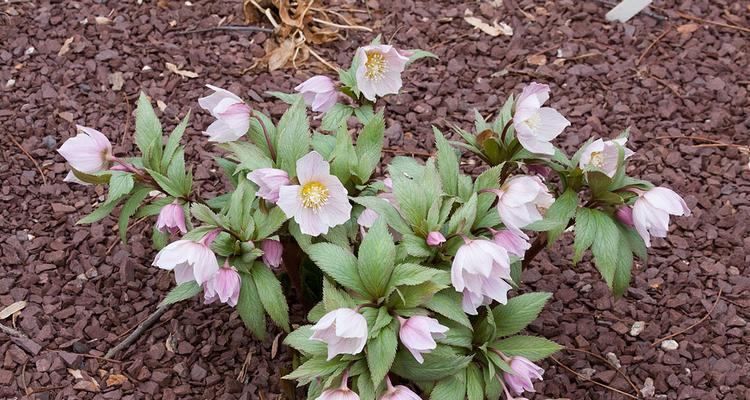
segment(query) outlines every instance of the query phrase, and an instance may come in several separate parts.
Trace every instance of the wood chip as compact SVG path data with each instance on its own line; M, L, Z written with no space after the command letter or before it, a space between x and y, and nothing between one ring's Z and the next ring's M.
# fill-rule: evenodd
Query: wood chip
M126 376L119 374L113 374L108 377L107 376L106 383L107 387L118 386L128 381L128 379Z
M282 333L280 333L276 335L272 343L271 354L271 359L273 359L276 357L278 350L279 345L279 341L281 334Z
M500 35L511 36L513 35L513 30L510 26L503 22L498 23L497 21L493 21L492 25L489 24L476 17L474 17L472 11L468 9L465 10L464 20L471 25L480 30L494 37L496 37Z
M121 90L124 84L123 73L118 71L110 74L109 73L108 80L112 88L112 90L116 92Z
M157 103L157 107L163 112L166 110L167 106L167 104L160 100L157 100L156 103Z
M27 305L27 301L20 301L13 303L6 307L0 310L0 320L3 320L20 311L24 309Z
M73 123L74 117L74 115L70 112L64 111L66 112L59 112L58 115L61 118L70 123Z
M681 25L676 28L677 31L682 34L688 34L692 33L696 31L700 28L700 25L693 23L689 23L687 24Z
M179 69L176 65L168 62L166 63L165 64L166 68L171 72L184 77L189 78L196 78L200 75L192 71Z
M65 40L63 44L58 52L58 56L61 56L65 54L70 51L70 46L74 40L74 36L71 36Z
M532 55L527 58L527 62L530 64L538 66L542 66L547 64L547 59L546 55L542 54L534 54L536 55Z
M112 21L110 18L102 16L98 16L94 18L96 24L99 25L107 25L111 23Z

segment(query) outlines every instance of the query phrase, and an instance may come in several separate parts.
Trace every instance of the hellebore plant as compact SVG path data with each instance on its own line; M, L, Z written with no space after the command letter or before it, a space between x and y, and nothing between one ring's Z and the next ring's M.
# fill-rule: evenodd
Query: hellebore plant
M188 123L187 115L165 140L159 120L145 95L141 95L136 113L135 140L141 156L121 159L112 154L112 146L102 133L83 127L59 149L71 166L70 181L110 185L106 201L79 223L99 222L121 204L117 223L124 242L129 219L158 216L153 229L153 245L159 251L152 265L174 271L176 284L159 308L203 294L204 303L219 301L235 309L250 331L258 338L266 337L266 316L288 334L283 342L297 351L294 371L284 377L307 386L308 399L413 400L428 396L432 399L497 399L534 391L533 383L545 372L534 363L562 348L549 340L522 333L541 311L551 293L523 293L521 272L541 249L569 231L574 231L573 262L579 262L590 247L594 264L617 298L624 294L629 283L634 255L644 262L652 237L666 237L670 215L690 215L686 204L675 192L626 175L625 163L634 153L626 148L627 130L612 140L590 139L570 158L552 143L570 124L556 109L544 106L550 96L549 86L531 82L515 102L511 95L492 123L476 112L475 132L453 128L462 141L449 142L439 128L433 128L437 154L425 162L398 156L380 171L385 125L383 108L377 98L400 92L404 68L419 58L435 56L421 50L402 50L376 41L357 50L350 68L339 72L339 82L324 76L312 77L295 88L299 94L270 93L290 105L277 122L231 92L209 85L210 93L198 103L216 119L204 132L224 155L216 159L232 186L226 193L206 200L193 193L192 173L186 168L181 140ZM287 298L309 304L308 324L290 329ZM465 175L459 167L463 150L488 163L479 176ZM312 131L306 105L320 118L320 129Z

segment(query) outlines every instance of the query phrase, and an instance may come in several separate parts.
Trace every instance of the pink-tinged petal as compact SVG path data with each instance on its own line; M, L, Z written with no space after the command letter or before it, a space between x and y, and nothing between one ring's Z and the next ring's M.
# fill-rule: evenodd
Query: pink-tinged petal
M323 113L327 111L337 103L338 97L338 92L334 91L329 92L321 93L316 95L314 99L310 105L312 110L315 112L319 112Z
M300 213L300 212L304 207L300 199L299 194L301 190L301 186L297 185L279 187L279 198L277 204L286 215L289 218L291 218Z
M462 304L462 308L464 312L470 315L478 315L477 308L482 305L483 296L464 290L463 293Z
M548 141L557 137L567 127L571 124L564 116L554 109L549 107L542 107L539 111L539 122L535 130L536 134L539 139Z
M532 82L523 89L517 100L517 104L523 104L529 102L536 105L537 109L549 99L549 94L550 90L549 85Z
M93 129L77 126L81 133L65 141L61 147L57 150L74 169L86 173L93 173L107 168L108 163L107 157L111 154L111 146L104 135Z
M203 133L209 137L208 141L213 142L221 143L225 143L235 141L242 137L244 134L237 134L231 127L227 125L225 121L216 119Z
M251 117L251 111L250 107L243 103L235 103L219 114L219 118L224 121L225 125L230 129L231 129L234 135L240 137L247 133L249 129Z
M186 240L179 240L169 244L158 252L152 265L163 269L170 270L174 269L177 265L188 261L189 258L192 253L192 248L197 243Z
M193 264L195 279L197 283L202 284L210 279L218 272L219 268L218 262L213 252L207 246L201 246L203 249L197 250L195 256L194 254Z
M261 243L261 249L263 252L263 262L270 267L275 268L279 268L282 262L283 246L281 242L277 240L269 239L264 239Z
M63 181L67 182L76 183L83 185L91 185L81 180L76 176L75 175L73 171L69 171L65 177L64 177Z
M318 181L326 176L330 175L330 167L327 161L316 151L311 151L296 162L297 175L301 185L305 184L312 181Z
M636 230L643 240L647 248L651 246L650 235L648 229L646 218L646 210L638 205L638 200L637 200L632 213L634 225Z
M626 205L618 207L615 213L616 218L625 225L630 227L634 227L634 224L632 208Z
M531 247L530 243L522 237L509 230L503 230L494 232L493 241L505 249L509 253L522 258L527 250Z
M193 272L193 269L191 265L187 263L177 265L174 269L176 285L180 285L187 282L194 281L195 279Z
M434 231L429 233L426 239L426 241L427 245L432 246L438 246L445 242L447 240L446 239L442 233L438 231Z
M656 187L644 193L643 197L650 202L649 203L655 207L665 211L670 214L679 216L684 215L689 215L690 211L682 198L675 192L669 189L661 187Z
M205 85L210 89L215 91L211 95L201 98L198 101L199 105L204 109L210 112L212 112L218 105L222 100L229 99L235 102L242 102L241 98L233 93L221 88L215 86L209 85Z
M256 192L256 196L260 197L268 201L275 203L278 201L280 188L289 184L288 174L282 170L271 168L260 168L248 173L247 178L259 186L259 190Z

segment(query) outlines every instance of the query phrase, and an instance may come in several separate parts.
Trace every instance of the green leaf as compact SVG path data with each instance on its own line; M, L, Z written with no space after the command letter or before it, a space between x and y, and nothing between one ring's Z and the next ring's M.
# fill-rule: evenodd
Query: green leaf
M99 221L109 215L118 203L120 198L113 201L108 201L99 206L96 210L76 222L76 225L87 224Z
M157 151L160 156L161 154L162 127L160 122L154 111L153 107L145 94L141 91L138 101L136 110L135 139L136 144L143 155L144 162L150 157L149 150ZM158 143L158 151L156 147L151 147Z
M273 161L267 156L256 146L250 142L240 141L236 141L223 144L222 147L232 152L233 157L241 163L237 167L238 170L246 170L251 171L262 168L269 168L273 167Z
M249 274L240 272L241 280L241 287L238 302L236 308L241 318L250 331L259 339L265 339L266 335L266 326L264 308L258 293L256 285Z
M181 284L170 291L162 301L159 307L183 301L189 299L193 297L202 291L202 287L198 283L194 281L190 281Z
M448 223L448 232L451 234L469 234L476 218L478 196L475 192L471 197L468 202L462 205L452 216Z
M312 148L320 154L327 160L331 160L333 156L334 148L336 144L336 139L334 136L325 134L315 131L312 135L311 144Z
M160 187L170 195L176 197L187 197L189 193L184 192L180 184L169 179L169 178L154 170L146 168L146 170L151 177L155 180Z
M388 286L393 287L405 285L407 286L418 285L434 279L438 276L443 277L439 280L444 283L450 280L447 272L439 269L426 267L418 264L404 263L406 264L400 264L395 267Z
M467 316L461 307L462 299L460 293L456 292L452 288L448 288L434 295L425 305L425 307L472 330L472 326Z
M391 369L392 372L407 379L415 381L433 381L454 375L462 371L472 360L472 356L464 356L457 354L454 350L447 346L443 345L438 345L438 347L429 353L423 353L424 363L418 363L410 352L404 349L398 351L396 358ZM442 399L459 399L462 397L446 397Z
M358 197L353 199L355 202L373 210L381 216L385 218L389 226L396 230L398 232L405 235L408 234L413 234L411 229L401 216L393 205L387 201L381 198L373 196L366 196L364 197Z
M109 188L107 202L110 202L130 193L134 186L134 181L132 173L114 171L109 181Z
M286 332L290 331L289 324L289 313L287 303L279 281L270 269L262 263L255 263L251 271L251 274L263 307L274 322Z
M147 187L140 187L133 192L121 209L118 221L119 234L122 242L126 243L126 234L129 220L137 209L150 193L151 189Z
M277 144L277 129L274 125L270 117L257 110L253 110L254 117L250 121L250 126L247 135L252 143L256 145L266 157L271 158L271 153L269 147L269 142L272 147L276 148Z
M476 364L469 364L466 369L466 390L467 400L484 400L484 384L482 375L479 369Z
M220 219L210 208L205 205L201 203L192 203L191 206L190 211L193 216L200 221L208 224L220 226L222 225Z
M296 161L308 153L311 142L311 136L309 128L309 123L304 102L300 96L295 102L284 114L278 124L278 149L277 154L281 168L289 173L291 179L296 176Z
M397 334L399 325L397 321L392 321L388 328L382 329L377 336L367 341L367 363L373 386L378 386L384 379L387 373L390 369L394 361L398 345Z
M504 163L487 169L478 176L474 184L474 191L478 193L478 197L477 208L478 213L483 213L490 208L498 196L493 193L483 192L485 193L479 193L481 191L487 189L495 189L499 188L499 181L504 164Z
M323 357L314 357L307 361L296 369L291 373L283 377L283 379L296 380L301 384L306 384L317 378L329 376L345 369L349 362L336 359L328 361Z
M189 121L190 113L190 109L188 112L179 124L175 128L172 132L169 137L166 145L164 151L161 162L161 172L168 168L184 134L186 128Z
M393 243L393 239L388 231L384 218L379 217L370 229L360 245L358 253L358 271L363 285L369 294L375 299L379 298L385 294L394 266L395 258L395 246Z
M377 309L377 315L371 326L368 322L369 327L370 325L370 333L369 337L374 337L378 335L382 329L389 325L393 321L393 317L389 314L387 307L381 307Z
M515 336L495 342L492 346L502 352L507 356L522 356L533 362L545 358L564 347L554 342L543 338L531 336L520 336Z
M496 336L500 337L513 335L519 332L536 319L547 301L551 297L551 293L541 292L529 293L510 298L505 305L501 304L494 308L493 313L496 326Z
M359 121L363 124L367 124L375 115L372 104L366 103L354 109L355 115Z
M468 349L472 349L473 332L468 328L453 321L441 318L440 323L449 328L444 337L438 340L441 343L452 346L463 347Z
M324 342L309 340L313 333L311 329L313 325L303 325L298 328L287 335L283 342L284 344L293 348L308 356L327 356L327 346Z
M291 105L295 103L300 97L300 95L298 94L293 93L293 94L283 92L275 91L266 91L266 94L270 95L279 99L286 103Z
M265 239L275 233L287 219L285 213L278 207L274 207L267 211L263 211L262 209L257 209L252 217L255 221L255 230L253 236L255 240Z
M154 224L152 231L152 242L154 249L158 251L164 248L168 243L169 237L168 233L163 233L158 230Z
M543 220L531 224L527 229L542 231L548 231L548 246L552 246L561 233L567 229L569 221L575 214L579 199L577 193L569 187L555 201L549 208L546 213Z
M355 305L355 301L345 292L335 287L328 279L323 279L323 302L327 313L340 308L353 308Z
M597 210L592 210L595 217L596 225L596 238L593 243L592 250L595 265L602 275L608 286L613 287L614 277L619 261L618 259L619 255L618 247L622 245L620 238L619 231L615 222L612 217Z
M354 172L360 179L362 183L367 182L380 161L381 153L383 147L385 124L382 110L366 122L364 128L358 135L355 150L359 160Z
M327 131L334 132L347 121L349 117L354 113L354 109L350 106L339 103L337 103L325 113L322 119L320 129Z
M429 57L427 58L431 58L438 59L438 56L431 52L419 49L410 49L412 50L407 50L407 54L410 54L406 65L408 65L419 59Z
M425 239L421 237L411 234L405 234L402 238L402 242L406 248L407 254L417 257L428 257L432 255L433 251L426 243Z
M633 260L633 253L627 240L626 239L625 243L621 243L617 248L617 264L612 286L613 293L616 299L622 297L627 290L628 289L631 277L631 272ZM622 229L620 226L621 232L622 233ZM621 235L621 241L622 239L622 234Z
M433 132L437 149L437 159L438 169L443 189L449 196L456 196L458 193L458 176L460 172L458 157L455 151L450 145L441 132L437 127L433 126Z
M576 215L574 249L573 264L578 263L582 258L584 253L593 243L596 237L596 219L594 214L594 210L582 207L579 207L576 213Z
M460 374L448 377L437 382L430 395L430 400L464 399L466 395L466 384L463 379L465 375L462 370Z
M353 254L349 250L333 244L327 243L319 243L310 246L307 253L315 264L325 273L343 286L353 290L364 296L367 292L364 287L357 269L357 260Z
M368 371L364 371L363 373L359 375L356 379L356 391L359 396L360 400L376 400L377 393L381 391L380 388L377 388L373 387L372 380Z
M251 239L255 226L252 216L252 210L251 206L255 197L255 190L253 185L246 179L242 178L238 180L238 185L231 197L227 214L231 227L235 233L237 233L243 241L247 241Z
M358 164L358 160L351 136L345 126L343 124L336 132L334 143L334 147L331 156L331 173L337 177L340 181L345 182L349 181L351 177L353 167Z

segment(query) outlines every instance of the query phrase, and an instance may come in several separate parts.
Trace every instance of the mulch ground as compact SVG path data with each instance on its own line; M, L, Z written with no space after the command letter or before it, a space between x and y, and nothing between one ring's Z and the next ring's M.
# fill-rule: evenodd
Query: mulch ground
M357 17L400 47L428 49L441 57L439 61L421 61L407 73L403 94L388 98L386 146L398 152L431 152L431 124L447 128L448 121L470 128L474 107L486 115L497 111L507 95L532 80L549 83L553 89L552 104L573 122L558 142L570 151L592 135L611 137L630 125L633 173L683 194L694 215L675 220L668 240L655 240L647 265L637 264L629 293L617 303L588 261L573 267L564 239L524 271L525 289L554 292L553 300L530 330L571 348L542 363L546 373L533 398L620 399L628 396L586 380L585 376L627 394L664 399L750 399L750 223L750 175L747 151L750 128L748 30L689 20L690 15L736 26L750 26L750 8L742 2L656 2L665 21L641 14L626 24L605 22L606 7L596 1L514 2L383 1L369 0L370 14ZM117 155L133 150L132 106L140 90L167 105L161 116L169 129L208 92L202 85L208 83L234 90L277 118L285 106L263 94L268 90L289 90L313 73L330 72L313 62L297 70L240 73L262 55L267 34L214 32L178 36L175 31L216 25L224 17L242 18L240 2L170 2L166 9L149 2L68 1L63 3L42 1L0 3L0 124L3 133L0 201L0 308L22 299L29 302L14 324L32 339L19 341L0 333L0 398L33 398L280 399L280 376L289 369L290 354L284 349L274 352L275 331L263 342L252 339L237 316L227 307L190 301L172 309L132 347L110 362L100 356L148 315L173 284L172 276L151 266L150 221L131 228L128 246L118 244L112 217L89 227L73 224L103 198L100 189L64 184L66 165L54 150L75 132L74 123L98 128L116 143ZM207 112L196 111L187 135L201 195L210 196L222 190L211 147L200 133L211 121ZM372 37L349 31L346 39L318 48L324 58L346 67L355 48ZM515 29L515 35L494 37L473 29L462 19L466 8L485 21L505 21ZM669 351L651 342L699 323L711 311L710 317L675 338L679 348ZM185 79L165 69L168 62L200 74L198 79ZM120 72L125 86L114 92L110 75ZM110 16L112 24L95 24L95 16ZM635 321L643 321L642 333L630 335ZM70 36L69 52L57 54ZM45 185L31 158L44 170ZM9 139L14 138L30 155L25 155ZM621 366L619 372L601 357Z

